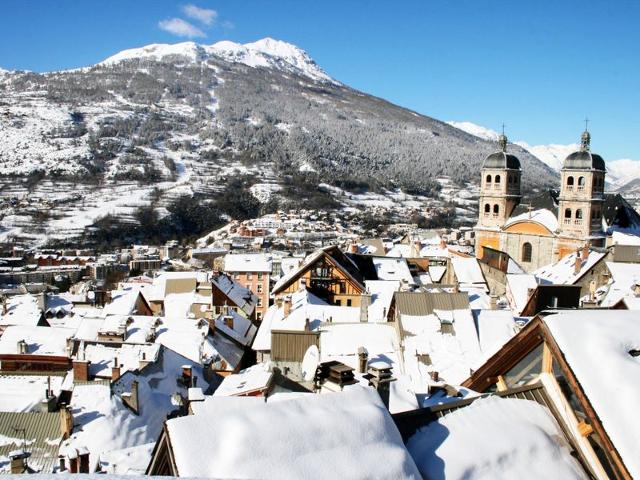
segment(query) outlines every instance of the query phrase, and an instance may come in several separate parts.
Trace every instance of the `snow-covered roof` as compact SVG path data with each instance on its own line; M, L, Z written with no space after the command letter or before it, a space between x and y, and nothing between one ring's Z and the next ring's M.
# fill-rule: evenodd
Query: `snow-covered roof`
M111 302L104 307L104 315L128 315L136 313L135 309L137 300L139 296L139 289L128 288L111 292Z
M84 351L79 352L78 356L83 360L90 361L89 371L90 375L105 378L111 378L111 370L114 365L114 361L117 359L121 374L139 369L141 361L150 362L155 362L158 358L160 348L160 344L123 344L117 348L100 344L90 344L85 347Z
M249 316L253 313L258 301L258 297L254 294L250 290L234 280L228 275L224 274L220 274L212 277L212 284L215 286L235 304L245 312Z
M224 270L231 273L254 272L270 273L272 269L270 255L257 253L258 254L227 254L224 258Z
M17 375L0 375L0 412L21 412L38 411L41 407L40 403L45 399L45 393L48 388L52 390L54 395L59 395L64 380L64 376L24 375L15 374Z
M509 218L502 228L505 229L519 222L534 222L540 224L551 232L558 230L558 224L557 215L553 212L547 209L540 209L527 212Z
M507 479L559 478L566 479L584 479L588 478L563 441L563 433L548 409L537 403L527 400L492 397L475 400L471 405L451 412L417 431L407 442L407 447L424 478L442 479L446 478L475 480L492 478Z
M18 295L10 297L6 300L7 313L2 313L2 307L0 307L0 326L11 325L36 326L41 318L42 312L38 304L37 298L29 294L25 295Z
M469 286L479 286L487 283L483 274L477 259L474 257L454 257L450 260L459 284Z
M629 471L634 478L640 478L640 457L637 452L640 441L640 418L637 413L637 404L634 400L640 398L640 357L630 355L632 350L640 350L640 324L637 312L620 310L581 310L577 311L560 311L542 318L550 330L564 357ZM576 341L576 332L579 332L579 341Z
M419 479L420 475L403 444L402 439L392 419L375 390L364 387L353 387L341 392L303 396L280 402L264 402L254 398L224 397L211 399L215 407L194 415L168 420L167 427L179 476L219 478L388 478ZM202 456L201 445L207 445L207 455Z
M284 330L303 331L308 318L311 330L317 330L321 324L330 320L334 322L358 322L360 318L360 308L330 305L306 290L300 290L291 295L292 304L290 314L284 317L284 305L279 307L275 304L269 307L261 323L253 343L252 348L257 351L266 351L271 349L271 330Z
M372 260L377 276L379 280L388 280L403 281L409 284L413 284L413 278L411 274L407 263L404 258L380 257L373 257Z
M518 330L513 314L510 310L499 310L479 310L475 312L478 334L483 361L488 359L494 354L516 334Z
M514 304L512 307L517 315L521 314L527 303L529 298L529 290L537 288L537 282L535 276L531 274L506 274L506 283L507 289L510 293Z
M250 320L234 311L235 310L229 310L228 314L226 314L232 318L232 325L230 328L225 322L225 314L220 314L215 320L215 328L240 344L244 346L249 346L253 340L257 332L257 328Z
M404 348L403 352L405 371L411 377L416 393L426 393L430 380L430 372L438 372L440 378L450 384L459 384L469 377L472 368L476 368L481 358L480 345L474 319L471 310L455 310L451 311L435 310L433 314L421 316L401 315ZM443 323L452 324L455 334L442 333ZM427 354L430 362L424 360Z
M619 245L640 246L640 236L631 234L624 233L619 231L612 231L612 243Z
M322 327L320 332L320 361L325 362L333 360L339 361L356 369L358 368L358 350L360 346L366 348L369 362L383 361L388 363L394 368L399 361L400 353L399 340L396 329L392 324L372 323L350 323L346 324L334 323Z
M601 307L611 307L617 304L621 300L625 299L628 309L630 304L635 303L635 294L634 290L636 285L640 284L640 264L631 263L606 262L607 267L611 275L611 282L601 303Z
M564 257L554 264L547 265L533 272L536 277L543 283L566 285L572 285L578 280L587 272L594 267L596 263L606 256L606 253L589 250L588 256L584 259L581 252L574 252ZM575 272L576 256L580 256L580 268L577 274Z
M67 357L67 339L72 338L75 332L73 329L61 328L21 326L8 326L0 338L0 354L18 354L18 342L25 341L27 345L27 354L47 356L54 356Z
M368 322L386 322L386 315L390 311L390 307L393 299L394 293L399 290L400 285L400 281L372 280L367 280L365 283L367 290L372 296L372 302L368 309Z
M269 385L273 376L273 372L271 372L267 364L259 363L241 371L236 374L226 376L222 382L215 391L213 396L237 396L246 395L252 392L266 389Z

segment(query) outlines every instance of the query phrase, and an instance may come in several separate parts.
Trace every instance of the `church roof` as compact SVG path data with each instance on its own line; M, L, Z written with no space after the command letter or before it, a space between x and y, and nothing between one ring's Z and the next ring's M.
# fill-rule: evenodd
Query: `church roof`
M520 169L520 162L518 158L514 155L509 154L503 151L499 151L491 154L487 156L483 164L483 168L500 169Z
M576 151L565 158L562 169L569 170L579 169L582 170L593 170L606 171L604 159L600 155L592 153L589 151Z
M558 223L556 213L547 209L538 209L519 214L520 215L513 216L508 219L504 226L505 229L516 223L525 221L538 223L546 228L551 232L555 232L558 228Z

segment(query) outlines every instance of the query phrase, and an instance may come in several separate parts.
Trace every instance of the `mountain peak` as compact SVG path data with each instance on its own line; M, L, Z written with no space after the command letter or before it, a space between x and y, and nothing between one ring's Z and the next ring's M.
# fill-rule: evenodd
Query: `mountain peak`
M212 45L204 45L191 42L183 42L175 44L152 44L138 48L124 50L102 61L98 65L112 65L124 61L144 58L157 61L169 56L179 56L188 58L192 62L202 62L213 56L231 63L241 63L254 68L260 67L276 69L305 76L315 81L337 83L326 74L305 51L292 44L268 37L251 43L241 44L226 40L220 41Z

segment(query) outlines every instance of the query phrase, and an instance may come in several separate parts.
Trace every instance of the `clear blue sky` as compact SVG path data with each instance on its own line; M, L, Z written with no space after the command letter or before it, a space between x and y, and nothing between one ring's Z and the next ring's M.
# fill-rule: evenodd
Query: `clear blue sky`
M159 0L2 0L0 7L0 67L42 71L90 65L120 50L152 43L185 41L159 28L159 22L180 17L207 35L193 40L208 44L223 39L246 43L267 36L291 42L305 49L330 75L355 88L443 120L467 120L498 130L504 121L510 138L536 144L578 142L585 114L591 119L592 148L610 159L640 157L640 0L527 0L523 1L459 0L369 1L359 0L315 1L221 0L177 1ZM218 12L212 26L184 14L184 6L189 3Z

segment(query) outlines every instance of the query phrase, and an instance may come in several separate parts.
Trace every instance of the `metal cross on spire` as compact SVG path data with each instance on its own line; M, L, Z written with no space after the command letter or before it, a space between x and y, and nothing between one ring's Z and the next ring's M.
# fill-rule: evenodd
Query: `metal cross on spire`
M588 131L588 127L589 121L588 117L585 117L585 131Z

